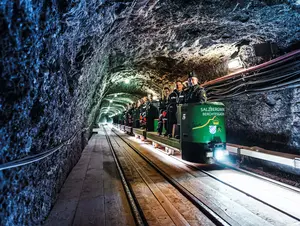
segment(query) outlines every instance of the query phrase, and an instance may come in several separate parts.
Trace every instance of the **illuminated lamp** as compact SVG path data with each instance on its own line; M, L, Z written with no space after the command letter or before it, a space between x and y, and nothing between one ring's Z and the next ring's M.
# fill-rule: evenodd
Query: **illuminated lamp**
M114 102L112 101L114 100L109 100L110 103Z
M220 150L215 150L215 151L214 155L217 160L220 161L225 159L229 154L227 150L226 150L218 149Z
M117 97L117 94L114 94L114 97Z
M130 82L130 80L128 78L124 80L124 82L125 84L129 84Z
M235 70L242 68L243 68L243 65L240 59L241 58L237 58L230 60L228 63L228 69L232 71Z
M158 97L157 96L153 96L153 100L158 100Z

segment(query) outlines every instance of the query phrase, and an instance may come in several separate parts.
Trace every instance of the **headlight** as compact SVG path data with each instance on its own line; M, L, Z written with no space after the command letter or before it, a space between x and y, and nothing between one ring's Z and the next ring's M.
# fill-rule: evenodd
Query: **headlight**
M228 155L228 151L226 150L215 150L214 157L218 160L222 160Z

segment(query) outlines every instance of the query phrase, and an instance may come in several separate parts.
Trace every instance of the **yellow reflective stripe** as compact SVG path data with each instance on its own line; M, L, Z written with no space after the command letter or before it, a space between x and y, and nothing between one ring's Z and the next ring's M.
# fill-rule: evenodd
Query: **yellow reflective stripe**
M200 129L203 128L208 125L210 121L213 121L216 117L215 115L214 117L208 120L204 125L192 128L192 130Z

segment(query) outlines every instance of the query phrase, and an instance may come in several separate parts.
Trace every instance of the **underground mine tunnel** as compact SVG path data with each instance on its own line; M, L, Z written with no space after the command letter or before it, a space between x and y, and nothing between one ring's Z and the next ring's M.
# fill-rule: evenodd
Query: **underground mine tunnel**
M99 123L111 123L113 117L124 113L127 106L149 95L155 100L160 100L164 86L173 90L175 81L186 81L190 72L194 73L206 93L209 102L222 102L225 107L227 143L259 148L294 155L300 155L300 84L299 80L300 66L300 0L139 0L135 1L91 0L70 0L10 1L1 1L0 8L1 59L0 96L0 225L43 225L56 201L67 177L80 158Z

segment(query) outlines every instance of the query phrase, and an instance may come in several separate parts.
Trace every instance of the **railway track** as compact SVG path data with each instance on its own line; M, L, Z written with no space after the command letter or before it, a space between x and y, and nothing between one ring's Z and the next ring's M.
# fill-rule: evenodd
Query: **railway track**
M244 174L246 174L256 178L264 180L277 185L286 189L296 192L300 193L300 189L296 187L280 182L273 179L268 178L264 176L258 175L260 174L253 173L249 171L239 168L229 163L218 163L218 165L222 166L222 167L231 169L235 171L240 172Z
M207 171L202 169L198 166L193 165L195 164L188 163L176 157L171 156L171 157L183 162L189 167L192 169L196 169L200 171L210 177L244 194L278 211L290 217L296 219L294 220L300 221L300 218L295 216L294 215L287 212L259 198L229 183L215 175ZM268 180L268 182L273 183L280 186L293 191L299 192L299 190L290 186L282 184L283 183L278 183L275 181ZM244 173L242 174L247 174L253 176L253 177L262 178L265 180L265 178L261 177L260 177L257 175L252 175L250 174L246 171L237 169L232 167L231 170L235 170L236 171ZM225 165L221 164L225 167L227 166L224 164Z
M103 125L103 129L105 133L106 138L110 147L112 155L114 159L118 171L121 178L122 184L126 194L133 216L137 225L140 226L148 225L146 220L139 206L131 188L126 178L123 170L119 160L118 160L117 156L110 139L108 135L104 126Z
M276 206L265 201L227 182L215 175L207 171L206 171L195 165L184 161L172 156L172 158L185 164L185 165L190 171L190 173L194 173L195 170L199 171L204 174L213 179L235 190L240 193L245 195L257 201L266 206L267 206L292 219L296 222L300 222L300 218L280 208L276 207ZM177 186L181 191L187 197L192 198L191 200L196 198L197 200L190 201L194 203L202 201L198 199L192 194L188 191L184 187L171 177L169 176L154 163L146 156L143 154L135 147L118 134L114 132L116 136L117 136L125 143L137 153L143 157L147 161L158 171L166 178L168 178L173 186ZM295 192L299 192L298 188L294 188L291 186L286 186L282 183L271 180L268 180L269 183L273 183L280 186ZM250 175L252 174L245 171L232 168L231 170L246 174L262 179L265 178L258 175ZM217 214L215 215L223 221L221 224L225 224L234 225L235 222L226 221L221 217ZM205 207L211 211L214 211L207 206Z
M213 174L208 171L204 170L196 164L184 161L178 157L170 155L167 155L172 158L177 160L185 164L190 168L194 170L195 169L220 182L256 200L275 209L280 212L295 219L295 220L300 221L300 217L297 217L261 199L247 192L232 185L224 180ZM244 174L249 175L252 177L267 181L269 183L271 183L281 187L285 189L287 189L300 194L300 189L268 178L261 176L233 166L225 163L219 163L216 165L218 165L224 168L229 168L229 170L238 172ZM167 153L161 152L165 154Z
M119 159L119 157L126 159L126 164L132 164L133 167L137 172L141 178L149 188L156 198L160 203L162 207L168 214L175 225L188 225L196 223L189 220L189 214L183 216L176 207L176 203L172 203L172 200L163 194L158 187L152 183L151 177L146 173L149 171L149 167L141 167L147 164L166 181L168 187L172 186L181 194L173 200L182 200L195 215L203 215L200 219L207 218L205 223L198 222L199 225L232 225L225 220L212 210L204 203L179 184L162 170L160 169L144 155L135 151L134 147L127 143L128 146L124 149L127 151L123 152L123 156L119 156L113 144L113 142L120 147L117 140L112 141L112 139L104 128L106 135L106 137L109 143L124 185L125 190L135 218L137 225L148 225L147 216L143 214L142 210L147 209L135 194L134 184L127 181L132 181L132 178L128 180L128 176L126 179L126 172L133 170L131 169L124 169ZM125 141L116 134L117 137L124 142ZM143 161L137 159L137 154ZM131 153L127 152L131 149Z

